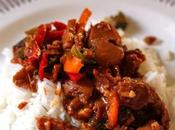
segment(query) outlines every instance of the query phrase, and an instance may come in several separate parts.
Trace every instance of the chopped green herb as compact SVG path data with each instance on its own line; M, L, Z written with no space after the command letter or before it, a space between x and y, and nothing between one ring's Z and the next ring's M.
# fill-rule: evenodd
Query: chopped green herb
M77 49L75 45L73 45L71 49L71 53L76 57L80 59L85 60L85 56Z
M128 24L127 21L126 16L121 12L119 12L118 15L117 15L113 17L111 18L113 18L115 22L115 26L116 28L120 28L124 30L125 30Z

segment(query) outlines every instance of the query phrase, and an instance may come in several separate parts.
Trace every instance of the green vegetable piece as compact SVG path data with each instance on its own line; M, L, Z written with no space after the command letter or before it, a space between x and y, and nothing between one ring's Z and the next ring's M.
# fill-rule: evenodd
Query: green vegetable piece
M73 45L71 49L71 51L72 55L73 55L78 58L84 60L85 60L85 56L77 49L75 45Z
M116 28L120 28L124 30L127 28L128 22L126 16L121 12L119 12L118 15L112 17L112 18L115 22L115 26Z

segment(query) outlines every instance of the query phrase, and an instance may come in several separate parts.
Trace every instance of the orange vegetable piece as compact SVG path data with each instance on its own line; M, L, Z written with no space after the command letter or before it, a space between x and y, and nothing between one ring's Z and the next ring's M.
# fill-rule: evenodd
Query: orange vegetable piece
M109 102L109 106L107 114L108 118L108 126L112 128L116 126L118 120L119 106L119 100L117 94L113 91L111 92L110 93L108 98Z
M82 60L76 57L71 55L67 55L65 59L64 66L64 70L65 72L74 73L79 73L80 69L83 67Z
M79 24L85 26L89 17L91 16L92 12L87 8L85 8L82 13L79 20Z

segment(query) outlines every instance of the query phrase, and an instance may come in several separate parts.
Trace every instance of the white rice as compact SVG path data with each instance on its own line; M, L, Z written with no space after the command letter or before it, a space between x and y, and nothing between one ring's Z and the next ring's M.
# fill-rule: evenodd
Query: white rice
M12 79L13 75L22 67L19 65L10 64L10 60L12 56L12 53L10 49L7 48L3 50L4 60L2 66L1 64L0 87L0 125L2 130L36 130L36 122L35 118L42 115L49 116L56 118L60 118L64 120L68 118L63 108L62 101L62 96L55 95L55 89L61 89L61 83L54 84L50 81L46 79L43 81L38 81L38 93L33 93L18 88L13 84ZM165 103L168 108L171 118L171 130L175 130L174 116L175 114L174 107L175 109L175 86L167 86L167 73L165 68L160 62L158 57L155 51L147 46L145 43L139 40L135 39L124 38L123 43L127 45L129 49L133 49L137 48L141 49L146 56L146 60L141 66L139 71L146 76L143 77L147 83L154 87L157 92ZM22 110L19 110L17 107L19 103L24 102L22 101L27 101L28 103L26 107ZM79 123L75 120L71 119L72 124L79 126Z
M43 115L61 119L64 120L66 116L62 103L62 97L61 95L59 96L55 94L55 90L61 89L61 85L59 82L55 84L45 78L44 81L38 81L38 92L36 93L32 93L28 91L17 88L15 86L12 81L12 79L13 75L22 67L19 65L15 65L10 63L10 60L12 56L11 51L11 50L7 48L2 51L5 58L4 61L4 65L2 66L1 75L0 80L1 78L1 85L0 98L1 96L0 105L0 124L1 128L4 128L1 130L36 130L36 125L35 118L39 116L43 116ZM24 101L27 101L28 103L26 107L22 110L17 109L18 104L19 104Z
M144 42L137 39L133 39L125 38L123 39L123 43L127 45L128 49L134 49L138 48L143 52L146 57L146 61L140 66L139 71L140 73L144 75L144 79L150 86L154 88L162 100L164 101L169 112L170 118L171 119L170 126L170 130L175 130L175 84L170 86L168 86L167 71L163 65L162 65L158 56L155 50L148 45L144 43Z

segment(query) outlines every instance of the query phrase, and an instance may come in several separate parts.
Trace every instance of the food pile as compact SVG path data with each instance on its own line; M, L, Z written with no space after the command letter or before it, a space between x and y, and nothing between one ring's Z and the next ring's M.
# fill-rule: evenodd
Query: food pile
M42 116L36 118L37 126L39 130L169 130L169 116L165 106L153 88L143 81L143 76L138 71L140 65L146 60L144 54L138 49L132 50L128 50L126 46L122 44L122 39L115 28L108 23L104 22L100 22L92 26L87 30L84 29L91 14L91 10L85 9L82 14L79 20L74 19L70 19L67 24L58 21L46 24L43 24L26 32L26 38L24 39L13 47L13 58L11 62L16 64L20 64L24 67L13 76L13 81L16 86L33 92L37 92L37 79L42 81L45 77L55 83L61 82L61 88L63 96L63 105L67 114L80 122L79 127L73 125L65 120Z

